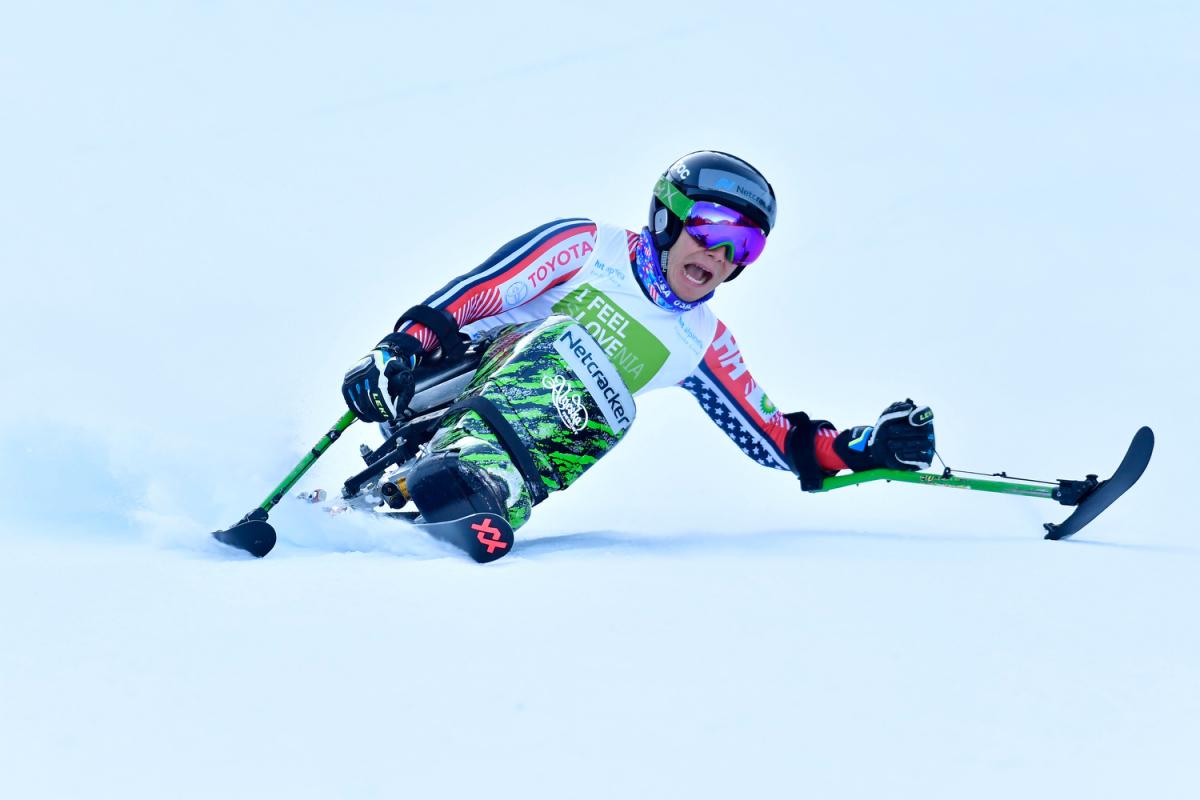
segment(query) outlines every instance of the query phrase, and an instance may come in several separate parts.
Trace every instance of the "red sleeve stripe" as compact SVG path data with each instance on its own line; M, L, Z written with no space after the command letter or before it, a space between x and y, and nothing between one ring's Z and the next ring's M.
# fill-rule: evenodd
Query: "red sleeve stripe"
M582 234L595 235L596 224L582 218L556 221L509 243L479 267L446 286L426 301L427 305L442 308L448 308L466 294L497 287L525 269L534 264L550 250L570 238Z
M580 217L550 223L508 243L476 269L448 284L424 302L428 305L449 311L460 326L501 313L507 307L499 289L531 267L547 266L550 273L558 264L539 264L550 252L552 261L560 254L553 254L554 249L574 238L583 238L585 251L590 253L596 230L596 224ZM510 303L508 307L515 307L535 298L553 286L558 285L578 272L581 264ZM426 350L437 345L433 334L420 325L414 323L399 329L418 338ZM576 257L567 261L581 261Z
M848 468L844 461L838 456L834 449L834 441L839 432L835 429L827 428L822 428L817 431L814 441L814 450L817 462L822 469L832 471L840 471Z
M784 452L786 439L791 427L783 413L771 406L765 394L750 374L742 358L739 347L728 328L719 319L713 340L707 349L700 367L707 372L725 395L769 438L780 453Z

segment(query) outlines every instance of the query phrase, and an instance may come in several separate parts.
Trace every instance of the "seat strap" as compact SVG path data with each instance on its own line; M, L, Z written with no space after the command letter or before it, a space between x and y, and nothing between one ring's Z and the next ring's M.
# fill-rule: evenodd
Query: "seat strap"
M516 464L536 504L545 500L549 496L531 453L512 426L492 401L479 395L473 395L456 402L447 410L446 416L461 410L470 410L476 412L494 431Z

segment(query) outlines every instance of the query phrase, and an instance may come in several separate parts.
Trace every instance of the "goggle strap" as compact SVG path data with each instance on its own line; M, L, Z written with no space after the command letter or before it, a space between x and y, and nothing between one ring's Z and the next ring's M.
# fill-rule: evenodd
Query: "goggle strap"
M695 204L693 200L680 191L676 186L664 177L660 177L655 186L655 195L679 220L686 220Z

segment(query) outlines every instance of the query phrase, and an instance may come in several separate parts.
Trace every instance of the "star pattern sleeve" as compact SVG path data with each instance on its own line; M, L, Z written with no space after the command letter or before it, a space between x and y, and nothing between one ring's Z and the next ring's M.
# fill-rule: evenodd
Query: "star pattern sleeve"
M697 368L679 384L695 397L705 412L745 454L760 464L782 470L793 470L786 455L786 444L791 425L783 413L776 408L748 371L736 342L728 328L718 320L716 333Z

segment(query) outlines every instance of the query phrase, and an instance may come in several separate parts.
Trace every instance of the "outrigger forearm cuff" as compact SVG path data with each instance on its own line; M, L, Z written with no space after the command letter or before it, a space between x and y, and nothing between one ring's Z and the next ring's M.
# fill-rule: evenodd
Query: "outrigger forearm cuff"
M818 464L815 449L815 439L818 431L825 428L834 429L833 424L825 420L811 420L805 412L794 412L785 415L792 426L786 441L786 453L793 471L800 479L802 491L816 491L822 488L823 480L829 473Z
M404 312L393 327L396 331L406 322L416 322L426 327L436 338L444 359L454 361L461 357L465 352L465 345L459 335L459 325L451 313L443 309L438 309L425 305L417 305Z

